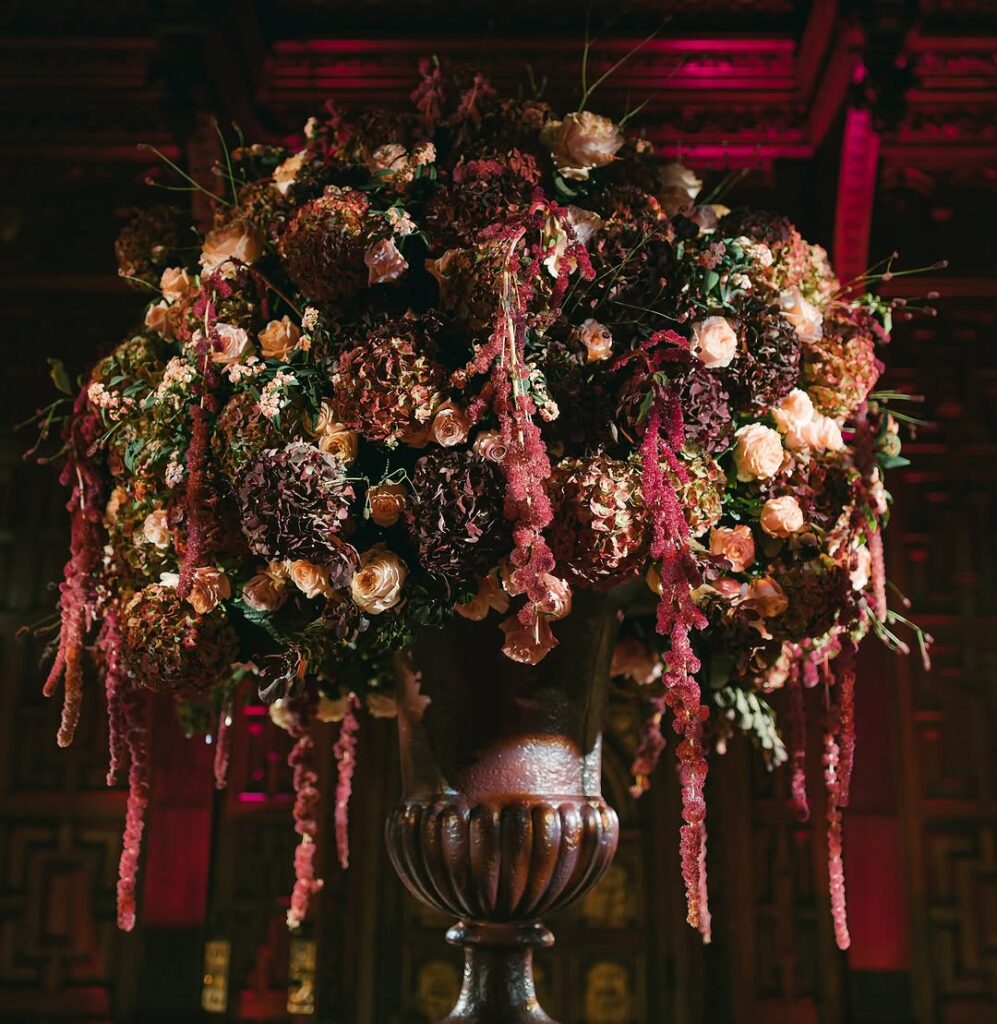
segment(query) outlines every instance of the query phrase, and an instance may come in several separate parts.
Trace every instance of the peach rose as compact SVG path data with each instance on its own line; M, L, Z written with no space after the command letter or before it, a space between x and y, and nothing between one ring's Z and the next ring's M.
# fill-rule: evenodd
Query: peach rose
M351 581L351 596L358 607L371 614L380 614L396 605L401 597L401 591L408 573L406 565L398 555L381 545L377 545L360 555L360 568Z
M586 362L591 363L607 359L611 355L613 338L609 328L593 319L589 318L584 321L578 329L578 335L581 342L585 347L587 355Z
M480 431L476 437L472 446L474 453L483 458L495 462L501 462L507 454L507 447L502 440L502 434L498 431Z
M340 423L332 423L318 438L318 447L323 451L336 455L347 466L351 465L356 459L358 453L359 439L357 432L350 430L344 425Z
M779 303L783 317L792 324L799 340L803 343L814 343L822 337L822 316L819 310L802 296L797 287L780 292Z
M718 527L711 530L709 548L711 554L724 557L730 563L732 572L743 572L755 561L755 549L752 531L748 526L742 524L732 528Z
M789 495L769 499L765 502L760 515L760 525L763 531L773 537L780 538L785 538L801 530L805 524L802 510L796 498Z
M780 585L768 575L755 580L749 585L747 594L741 604L755 610L764 618L774 618L785 612L789 605L788 599Z
M272 175L275 186L281 195L286 195L292 185L296 180L304 164L307 155L306 151L302 151L289 157L276 167Z
M795 388L769 410L780 431L784 433L798 432L803 425L811 421L815 414L814 406L808 393L801 389Z
M722 596L725 600L732 601L741 596L743 590L746 594L747 589L743 584L731 577L724 577L714 581L711 586L714 591Z
M586 111L568 114L561 122L552 122L543 130L542 141L550 146L555 164L564 177L580 180L588 179L590 169L604 166L611 162L625 141L624 135L618 126L607 118Z
M200 262L205 270L212 271L228 260L233 260L246 264L252 264L261 256L264 248L262 234L256 226L247 221L239 219L208 232L204 240Z
M307 597L312 599L322 596L328 597L334 592L329 582L328 569L305 560L295 560L288 564L287 571L290 581Z
M388 238L377 241L366 250L364 260L368 270L368 285L374 285L396 281L410 267L398 248L393 238Z
M547 619L542 615L537 616L535 623L525 626L516 615L511 615L500 623L500 627L505 635L505 640L502 650L505 655L515 662L534 665L540 662L557 644Z
M282 570L274 571L272 566L270 570L256 574L243 585L242 592L243 602L251 609L261 612L274 612L284 605L289 595L285 578Z
M378 526L385 527L393 526L398 520L406 505L407 497L405 488L399 484L381 484L370 487L367 494L367 498L371 517Z
M433 418L429 433L431 438L443 447L452 447L462 443L467 439L471 425L463 409L452 402L448 401L441 404L437 409Z
M698 356L707 368L725 368L732 362L737 353L738 338L734 328L723 316L710 316L694 324L692 328L691 351Z
M196 280L186 269L173 267L164 269L160 279L160 290L165 300L170 303L175 302L196 290Z
M174 326L170 315L170 307L166 300L150 305L145 315L144 324L148 329L157 333L167 340L172 340L174 336Z
M744 482L756 479L765 479L774 476L780 469L784 456L781 438L777 431L758 423L751 423L740 428L735 434L735 444L733 454L738 480Z
M222 571L214 567L199 567L194 572L191 589L186 599L198 614L206 614L216 607L220 601L231 598L232 594L230 581Z
M838 423L828 416L816 413L810 421L802 425L798 430L787 435L787 445L792 448L806 447L818 452L825 451L839 451L845 446Z
M120 508L127 498L125 490L119 485L114 487L109 497L104 513L103 518L105 525L112 525L116 523L119 515Z
M611 677L626 677L641 685L648 685L662 676L663 666L661 659L644 644L634 637L625 637L618 641L614 649L610 672Z
M248 334L244 329L225 323L215 323L214 328L214 336L212 342L212 361L226 366L240 361L250 348L250 340Z
M167 512L163 509L157 509L146 516L143 525L143 535L146 542L152 544L157 548L163 550L170 546L170 534L167 521Z
M301 335L300 329L286 315L280 320L271 320L264 330L257 333L263 357L278 359L285 362L297 345Z
M505 613L509 606L509 597L502 588L493 574L488 574L480 579L477 594L467 603L455 605L455 611L464 618L474 621L481 621L486 618L490 610L494 610L501 614Z

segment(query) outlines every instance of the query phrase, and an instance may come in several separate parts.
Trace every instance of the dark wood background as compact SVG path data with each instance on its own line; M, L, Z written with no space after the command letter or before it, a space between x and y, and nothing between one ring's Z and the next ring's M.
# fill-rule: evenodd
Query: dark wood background
M694 1024L698 1022L986 1024L997 1019L997 845L992 738L997 657L995 480L997 376L995 306L997 27L992 3L951 0L615 2L592 3L596 65L604 66L664 20L662 33L601 90L592 106L614 117L651 95L641 122L656 142L714 178L730 167L750 167L739 198L789 211L806 235L829 246L844 277L898 247L907 266L949 258L949 272L888 287L942 293L937 317L899 325L889 355L889 380L925 394L932 423L908 449L915 463L895 479L896 511L887 542L891 574L936 640L933 672L871 648L863 656L854 806L845 822L853 949L836 952L826 905L822 831L796 825L785 812L786 776L769 777L737 743L711 772L711 873L716 941L705 950L684 924L676 848L676 784L668 767L638 806L626 794L626 765L636 726L627 708L611 710L607 789L625 824L619 868L583 908L557 923L558 953L540 963L545 1002L569 1024ZM444 926L405 899L384 857L380 823L398 788L391 722L364 723L352 831L354 866L346 876L329 862L318 916L293 949L283 926L293 846L285 740L256 708L237 731L231 789L217 798L210 787L210 750L179 738L166 705L157 714L157 769L143 888L143 926L127 937L114 929L114 890L124 792L105 789L102 701L92 689L75 747L63 753L53 744L58 708L39 697L38 647L13 633L50 610L67 543L63 499L48 471L20 461L25 440L4 433L0 456L0 1020L22 1022L316 1019L350 1024L420 1022L455 984L455 957L439 937ZM417 57L433 53L480 63L503 88L516 89L531 65L555 106L573 109L585 3L265 0L6 0L0 7L0 301L5 422L21 420L48 395L45 355L60 356L78 370L128 329L141 302L114 278L112 240L129 207L151 203L144 141L203 175L218 152L210 117L239 124L249 138L283 137L327 97L400 103L411 88ZM228 943L207 974L203 960L208 942ZM217 1015L198 1009L221 991L228 1009Z

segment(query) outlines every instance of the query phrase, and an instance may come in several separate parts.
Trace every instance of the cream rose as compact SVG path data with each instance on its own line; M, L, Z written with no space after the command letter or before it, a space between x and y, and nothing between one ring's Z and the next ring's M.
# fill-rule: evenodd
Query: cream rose
M225 323L215 323L211 357L212 361L226 366L240 361L250 347L250 340L248 334L244 329Z
M281 320L271 320L265 329L257 334L264 358L271 358L286 361L297 345L301 335L300 328L285 315Z
M565 618L571 612L572 604L572 591L567 581L551 574L544 574L543 581L546 588L546 593L538 605L547 617L555 621Z
M289 157L276 167L273 173L273 182L281 195L286 195L290 188L296 180L304 164L307 155L306 151L301 151Z
M143 525L143 534L145 541L162 550L168 548L170 544L170 534L167 521L167 512L162 509L157 509L146 516Z
M196 280L186 269L173 267L164 269L160 279L160 290L165 300L170 303L175 302L196 290Z
M803 343L814 343L822 337L822 316L819 310L802 296L797 287L780 292L779 303L783 317L792 324L799 340Z
M658 169L658 190L657 197L666 211L671 216L689 207L694 203L702 188L703 183L694 172L676 162L669 162Z
M509 604L509 597L502 588L493 574L488 574L480 579L477 594L467 603L455 605L455 611L464 618L474 621L480 621L486 618L490 610L494 610L503 615L508 610Z
M408 570L405 564L398 555L381 545L377 545L360 555L360 568L351 581L351 596L358 607L371 614L380 614L396 605L399 601Z
M327 597L333 593L333 589L329 584L328 569L305 560L296 560L289 563L287 567L287 573L291 582L308 598Z
M371 517L378 526L385 527L393 526L398 520L405 507L407 498L405 488L399 484L381 484L369 488L367 496Z
M578 242L586 247L588 243L601 228L603 222L601 217L594 212L583 209L570 204L566 209L568 222L572 229Z
M448 401L441 404L435 412L429 431L432 440L444 447L452 447L462 443L467 439L471 425L463 409L452 402Z
M787 444L792 448L807 447L814 451L838 451L844 447L844 443L839 426L836 421L822 414L816 413L810 421L802 425L799 430L787 435Z
M495 462L501 462L507 454L507 447L503 441L501 433L497 431L482 431L476 437L472 447L474 452L482 458Z
M609 328L590 317L584 321L578 329L578 336L586 351L586 362L591 363L605 360L611 355L613 338Z
M318 438L318 446L321 450L337 456L347 466L351 465L356 459L359 445L359 435L340 423L331 423Z
M758 423L752 423L742 427L735 433L735 444L733 454L738 480L744 482L756 479L766 479L775 475L781 467L784 455L781 438L777 431Z
M789 495L769 499L764 503L760 517L760 525L763 531L773 537L780 538L785 538L800 531L804 525L804 518L802 510L796 498Z
M252 264L261 256L264 248L262 234L256 226L244 220L235 220L228 224L210 231L205 237L200 262L205 270L212 271L228 260L234 260L246 264Z
M365 264L368 269L368 285L388 283L395 281L408 269L409 265L398 248L393 238L388 238L377 241L366 250L364 258Z
M408 154L405 147L397 143L387 143L375 149L366 162L367 170L382 180L389 180L407 169L408 161Z
M732 528L718 527L711 530L709 548L712 555L721 556L727 559L733 572L743 572L755 561L755 548L752 530L747 526L742 524Z
M278 610L286 601L289 595L288 588L282 572L275 572L271 570L257 574L243 584L242 593L243 602L252 609L261 612L273 612Z
M544 143L550 146L556 166L565 177L580 180L588 178L590 169L604 166L611 162L625 141L624 135L618 126L607 118L587 111L568 114L563 121L553 122L545 128L542 137Z
M194 572L191 589L186 599L198 614L206 614L216 607L220 601L231 598L232 594L230 581L222 571L214 567L199 567Z
M707 368L723 368L728 366L736 356L738 341L736 332L727 319L720 316L710 316L694 324L692 328L691 349Z

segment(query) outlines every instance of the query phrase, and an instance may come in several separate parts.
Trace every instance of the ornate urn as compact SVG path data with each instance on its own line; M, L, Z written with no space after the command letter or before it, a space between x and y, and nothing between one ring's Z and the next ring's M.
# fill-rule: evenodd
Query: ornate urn
M494 620L477 623L458 619L445 631L424 633L414 648L412 663L399 674L399 727L404 797L385 826L388 848L395 869L414 897L459 919L446 938L466 951L463 987L454 1010L440 1024L554 1024L535 998L532 951L555 941L540 918L577 900L596 884L612 861L618 841L618 818L601 795L601 721L620 608L616 594L576 594L574 612L559 627L560 645L537 667L515 663L502 654Z

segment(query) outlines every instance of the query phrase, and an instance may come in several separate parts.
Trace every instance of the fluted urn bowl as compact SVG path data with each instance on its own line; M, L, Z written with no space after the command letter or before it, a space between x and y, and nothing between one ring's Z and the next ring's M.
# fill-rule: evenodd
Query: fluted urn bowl
M502 637L494 615L482 623L457 618L448 628L423 634L399 674L399 730L404 798L386 823L389 857L403 882L416 898L459 919L447 938L465 949L464 985L454 1010L441 1024L493 1024L554 1023L535 999L531 950L554 942L540 918L581 898L601 877L613 860L618 840L618 820L601 795L601 720L620 611L620 593L576 595L573 613L556 627L560 645L535 667L515 663L501 653Z

